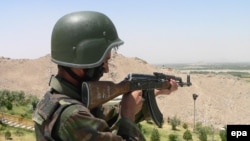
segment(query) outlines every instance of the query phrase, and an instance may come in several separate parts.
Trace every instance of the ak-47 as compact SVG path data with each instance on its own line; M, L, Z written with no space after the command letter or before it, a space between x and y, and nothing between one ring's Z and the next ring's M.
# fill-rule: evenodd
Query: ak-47
M185 82L182 81L182 78L171 75L164 74L162 73L154 72L153 75L143 74L135 74L133 73L128 75L124 80L117 84L111 81L96 81L84 82L82 85L83 98L82 101L84 101L86 105L89 109L92 109L105 103L111 100L120 95L136 90L142 90L143 92L143 97L147 103L151 116L154 122L160 127L161 127L163 120L163 116L158 107L155 97L154 93L154 89L170 89L171 85L170 82L169 84L170 79L174 79L178 84L178 85L182 87L185 86L191 86L192 84L190 80L190 75L187 75L187 81Z

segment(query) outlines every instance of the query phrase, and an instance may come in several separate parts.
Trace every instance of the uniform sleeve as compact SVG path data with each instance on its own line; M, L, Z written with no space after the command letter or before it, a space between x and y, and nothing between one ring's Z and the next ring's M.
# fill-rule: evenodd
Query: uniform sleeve
M57 122L55 128L55 132L58 137L62 140L67 141L80 141L78 140L85 141L125 141L121 136L114 134L110 131L109 127L106 122L107 121L101 120L103 119L96 118L91 114L87 108L81 105L72 105L64 110Z

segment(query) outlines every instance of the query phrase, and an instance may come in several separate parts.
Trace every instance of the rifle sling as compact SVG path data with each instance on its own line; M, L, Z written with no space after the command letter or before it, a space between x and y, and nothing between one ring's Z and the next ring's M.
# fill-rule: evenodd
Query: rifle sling
M155 123L159 128L162 127L163 120L163 116L161 112L158 107L155 96L154 91L155 90L143 90L143 98L144 98L149 110L151 117Z

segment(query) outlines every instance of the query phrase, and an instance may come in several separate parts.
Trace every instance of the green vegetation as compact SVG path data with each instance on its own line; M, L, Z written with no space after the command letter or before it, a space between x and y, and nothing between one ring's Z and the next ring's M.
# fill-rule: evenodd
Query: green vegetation
M9 140L20 141L24 140L31 141L35 141L35 136L34 132L26 129L11 127L6 125L2 123L0 123L0 139L1 141L4 140Z
M190 71L191 74L214 74L227 75L227 74L235 76L240 78L248 82L250 82L250 73L246 72L237 72L233 71L235 72L230 71L226 72L216 72L202 71Z
M8 129L5 133L5 139L7 140L11 140L11 133Z
M227 141L227 129L228 128L224 127L225 130L220 130L219 134L221 139L221 141Z
M145 121L140 123L140 126L139 126L147 141L153 141L152 138L152 136L157 136L155 135L156 129L160 137L160 141L184 141L182 140L189 141L199 141L212 140L221 141L220 131L216 130L213 129L213 127L207 126L203 126L202 123L197 123L196 130L197 131L193 132L193 128L189 128L187 124L188 123L183 123L182 126L180 126L181 124L177 126L176 125L176 130L173 130L170 122L163 125L162 128L158 128L155 124L148 122ZM179 118L178 121L180 121Z
M35 108L38 101L38 98L34 96L30 95L24 95L26 94L22 91L18 91L0 90L0 110L1 114L0 117L4 117L10 115L12 115L13 120L14 119L18 119L21 121L25 122L25 119L31 120L32 114ZM11 127L1 122L0 123L0 140L26 140L30 141L31 140L35 140L34 132L26 129Z
M190 130L186 130L183 135L183 139L187 140L185 141L192 140L192 135Z
M247 81L248 82L250 82L250 73L246 72L227 72L227 74L231 74L232 75L243 79Z
M174 115L174 117L169 119L169 121L172 127L172 130L177 130L177 128L175 128L181 124L180 118L179 120L176 115L175 117Z
M178 135L176 134L170 134L168 138L169 138L169 141L178 141Z
M157 128L154 128L151 134L150 141L160 141L160 136L159 132Z
M161 67L166 67L175 69L180 70L250 70L250 63L199 63L201 64L197 63L199 64L161 64L156 66Z
M220 75L229 74L238 77L247 81L248 82L250 82L250 63L215 63L211 64L205 63L207 64L172 64L156 65L159 67L177 69L175 70L179 70L182 72L188 72L191 74L222 74Z
M32 113L35 108L37 103L39 99L35 96L31 95L24 95L26 94L22 91L19 92L17 91L1 90L0 93L0 112L23 117L31 119Z

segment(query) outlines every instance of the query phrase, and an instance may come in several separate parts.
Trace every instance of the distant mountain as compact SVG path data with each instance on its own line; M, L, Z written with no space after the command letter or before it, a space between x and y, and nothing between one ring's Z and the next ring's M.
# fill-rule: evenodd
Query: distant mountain
M186 122L193 126L194 112L194 101L192 97L194 93L199 95L196 101L196 121L199 121L206 125L212 125L217 128L222 127L227 124L250 124L250 113L249 109L250 105L250 84L236 77L228 75L223 75L207 74L205 75L199 74L191 76L192 85L191 87L179 88L179 90L169 95L157 97L158 106L159 106L165 118L176 116L180 118L182 122ZM23 91L27 94L37 95L39 98L49 89L48 82L51 74L55 74L57 70L57 66L50 61L50 54L36 59L15 59L0 57L0 89L6 89L16 91ZM160 72L169 74L179 76L185 79L186 75L176 70L167 67L158 67L149 64L145 61L135 57L133 58L128 58L120 54L114 53L110 62L110 74L105 74L102 80L111 80L115 82L118 82L122 80L130 73L142 73L151 74L154 72Z

